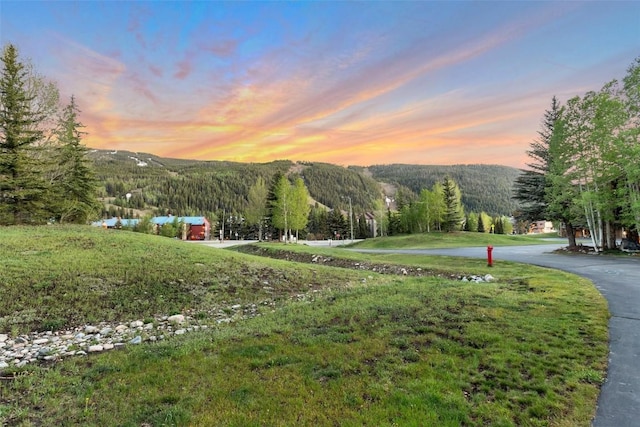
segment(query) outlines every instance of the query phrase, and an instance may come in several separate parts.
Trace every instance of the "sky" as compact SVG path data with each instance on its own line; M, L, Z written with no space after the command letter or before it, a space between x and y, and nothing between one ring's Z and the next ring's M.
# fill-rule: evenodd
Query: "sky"
M279 1L1 1L0 6L0 44L14 43L23 59L30 59L38 73L56 82L64 104L74 95L87 133L83 140L87 147L150 153L164 157L261 163L281 159L364 166L395 163L416 164L496 164L524 168L527 150L541 128L541 118L555 95L561 103L622 77L640 52L640 1L303 1L295 2Z

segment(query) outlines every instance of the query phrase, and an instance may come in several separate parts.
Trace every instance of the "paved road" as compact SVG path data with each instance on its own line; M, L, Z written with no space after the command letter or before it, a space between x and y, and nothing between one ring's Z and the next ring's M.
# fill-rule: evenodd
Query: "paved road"
M193 241L185 241L185 242L218 248L226 248L243 245L257 243L257 240L226 240L222 241L216 240L209 240L199 241L195 240ZM299 244L317 247L333 247L361 241L357 239L352 240L300 240Z
M553 244L511 247L495 247L493 251L494 264L504 260L513 261L554 268L574 273L592 280L596 287L607 300L611 317L609 323L610 344L609 349L609 364L607 378L602 388L598 401L596 416L592 423L593 427L640 427L640 258L596 255L559 255L550 253L555 249L566 246L566 242ZM386 252L441 255L486 258L487 252L485 247L471 248L415 250L378 250L374 252ZM358 250L364 252L369 250Z

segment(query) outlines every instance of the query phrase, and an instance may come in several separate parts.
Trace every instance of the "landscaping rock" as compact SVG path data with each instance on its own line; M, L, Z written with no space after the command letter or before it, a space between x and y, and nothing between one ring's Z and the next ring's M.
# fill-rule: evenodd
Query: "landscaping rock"
M274 310L277 305L275 300L269 298L254 304L225 304L208 311L207 316L199 316L197 321L189 313L170 316L156 316L152 322L145 323L139 320L112 324L104 322L94 325L83 325L68 330L38 332L14 337L8 334L0 334L0 370L13 366L21 367L27 364L48 361L54 362L70 357L87 356L88 353L95 354L104 351L142 343L146 341L155 342L168 339L173 335L182 335L213 326L230 323L258 316L262 310ZM291 296L292 299L313 300L319 290L310 288L308 294L296 294ZM185 325L178 328L177 325Z
M113 329L109 327L104 327L106 328L102 328L99 333L101 336L105 337L109 335L113 332Z
M172 324L181 324L185 322L185 316L180 314L176 314L176 315L169 316L167 319L168 322Z

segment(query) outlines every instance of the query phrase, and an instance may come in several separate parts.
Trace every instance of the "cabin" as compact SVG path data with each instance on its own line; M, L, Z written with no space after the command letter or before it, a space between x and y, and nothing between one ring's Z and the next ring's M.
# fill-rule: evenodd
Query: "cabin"
M204 216L190 216L188 217L177 217L177 222L183 224L181 239L184 240L209 240L210 238L211 227L209 222ZM172 223L176 221L176 217L170 215L168 216L152 217L152 222L158 227L168 223Z
M155 225L157 234L162 226L166 224L170 224L177 220L178 224L183 224L182 232L179 237L183 240L210 240L211 227L209 221L204 217L200 216L178 217L170 216L160 216L151 218L151 222ZM129 219L116 217L91 223L94 226L99 226L106 229L133 228L141 221L138 219Z

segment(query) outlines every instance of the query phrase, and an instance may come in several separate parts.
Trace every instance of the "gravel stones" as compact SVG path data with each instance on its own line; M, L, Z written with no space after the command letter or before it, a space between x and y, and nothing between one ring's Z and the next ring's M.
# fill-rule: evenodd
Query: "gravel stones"
M8 334L0 334L0 370L11 366L22 367L29 363L46 361L51 362L68 357L99 353L129 345L136 345L145 342L156 342L177 335L183 335L190 332L209 328L210 325L229 323L259 315L258 304L234 304L208 312L205 316L198 316L199 321L187 314L176 314L169 316L161 316L149 321L136 320L124 323L112 324L102 322L96 325L84 325L69 330L37 332L13 337ZM264 307L274 308L274 301L266 301L259 304Z
M492 275L488 274L482 276L473 275L469 276L463 276L460 280L464 282L486 283L492 282L496 280Z

